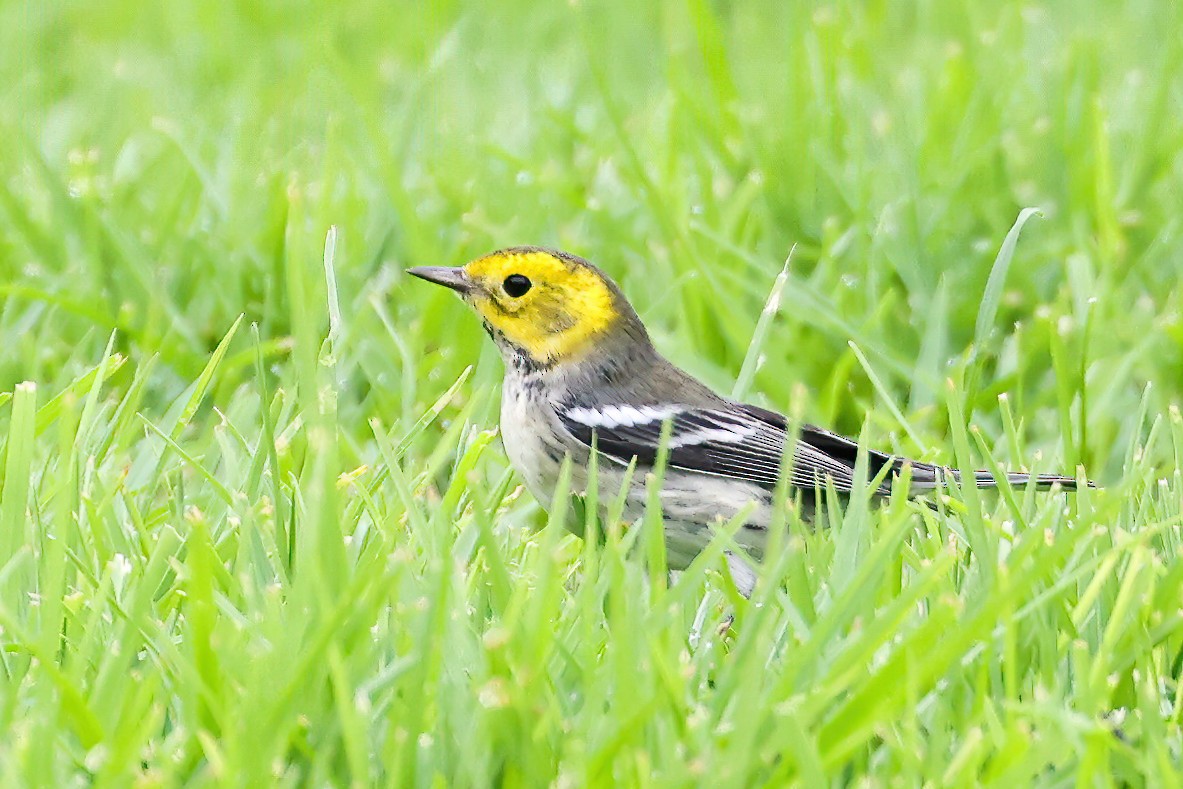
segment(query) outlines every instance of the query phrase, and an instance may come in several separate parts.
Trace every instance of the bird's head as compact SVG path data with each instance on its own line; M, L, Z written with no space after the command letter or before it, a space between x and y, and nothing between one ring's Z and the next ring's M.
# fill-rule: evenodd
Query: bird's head
M456 291L477 313L506 358L526 358L533 366L546 367L580 359L612 337L620 335L648 339L639 319L614 282L588 261L568 253L535 247L515 247L491 253L460 267L421 267L409 269L407 273Z

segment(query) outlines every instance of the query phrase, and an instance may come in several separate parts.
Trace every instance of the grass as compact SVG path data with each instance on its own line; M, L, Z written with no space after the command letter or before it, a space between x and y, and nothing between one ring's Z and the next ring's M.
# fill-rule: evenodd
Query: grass
M403 785L1178 785L1183 752L1183 475L1183 293L1183 52L1180 8L1169 2L722 4L699 1L644 9L632 3L201 4L49 1L0 3L0 287L0 474L0 782L7 786ZM668 587L639 557L660 557L652 525L583 542L546 518L509 470L495 433L501 362L459 302L401 274L405 265L453 263L514 243L549 243L590 257L619 278L668 356L714 385L901 453L963 466L1080 470L1103 485L1078 495L952 491L932 512L900 498L875 508L858 495L824 532L789 523L750 603L719 572L725 536ZM761 313L794 244L776 312Z

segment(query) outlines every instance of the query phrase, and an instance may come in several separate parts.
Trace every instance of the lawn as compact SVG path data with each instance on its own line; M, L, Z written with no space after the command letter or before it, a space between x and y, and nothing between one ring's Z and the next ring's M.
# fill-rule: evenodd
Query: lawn
M1002 2L617 2L260 3L9 0L0 4L0 475L0 784L7 786L960 786L1177 786L1183 765L1183 81L1183 6L1166 0ZM599 263L624 287L665 355L719 389L902 454L965 468L1026 468L1086 475L1101 486L1078 494L952 490L925 506L898 496L880 507L858 494L818 532L790 519L750 602L721 573L726 530L691 568L667 584L652 523L581 541L521 489L496 436L501 359L458 300L402 273L409 265L452 264L523 242L561 247Z

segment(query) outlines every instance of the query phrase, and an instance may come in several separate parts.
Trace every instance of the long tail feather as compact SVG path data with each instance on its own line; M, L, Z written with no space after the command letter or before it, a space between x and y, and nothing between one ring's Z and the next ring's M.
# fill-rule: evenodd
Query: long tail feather
M1018 472L1007 472L1005 476L1007 480L1012 486L1023 487L1034 484L1038 489L1048 489L1056 485L1065 490L1075 490L1079 487L1077 479L1068 476L1052 474L1033 474ZM973 479L975 486L981 488L993 488L998 487L998 481L991 472L979 470L974 472ZM963 475L954 470L949 470L957 481L963 481ZM1091 480L1085 480L1086 487L1095 488L1096 486Z
M960 472L954 469L926 464L914 464L911 489L920 491L937 489L944 486L946 479L951 478L959 483L963 482L964 478ZM1033 474L1018 472L1007 472L1005 476L1010 485L1017 487L1033 485L1038 489L1045 490L1057 486L1066 491L1077 490L1080 486L1075 478L1063 475L1049 474ZM977 488L995 488L999 485L997 478L989 471L980 470L973 472L972 481ZM1096 488L1095 484L1089 480L1085 480L1085 487Z

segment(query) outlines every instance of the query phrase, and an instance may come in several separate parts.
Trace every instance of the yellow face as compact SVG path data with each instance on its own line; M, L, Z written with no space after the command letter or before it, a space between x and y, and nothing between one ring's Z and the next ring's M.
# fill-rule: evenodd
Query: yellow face
M598 271L580 260L535 248L515 248L493 253L473 261L460 269L421 268L411 270L412 274L455 289L470 303L493 333L527 354L537 363L545 365L579 358L590 348L597 336L610 329L621 317L612 288Z

